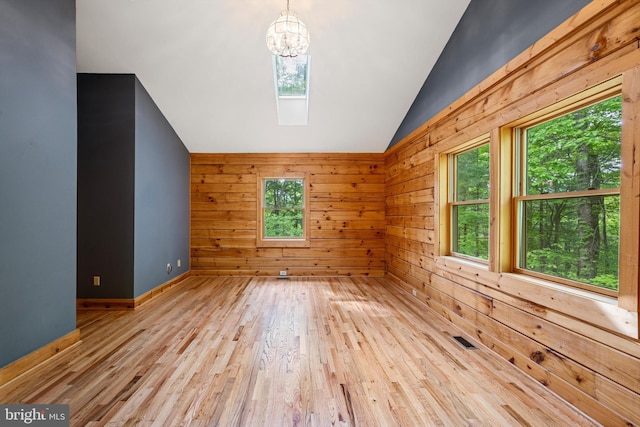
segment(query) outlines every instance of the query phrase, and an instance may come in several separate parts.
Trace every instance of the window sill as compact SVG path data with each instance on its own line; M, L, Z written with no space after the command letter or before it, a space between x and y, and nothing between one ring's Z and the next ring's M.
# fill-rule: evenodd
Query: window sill
M555 292L563 292L578 298L585 298L611 305L617 306L617 298L578 288L572 287L567 285L538 278L522 273L503 273L502 276L510 278L515 281L519 281L538 286L545 287Z
M488 265L484 263L464 258L453 256L441 256L436 258L436 265L444 269L449 270L456 269L454 270L463 269L476 269L483 272L488 272Z
M635 339L639 339L638 322L638 313L620 308L616 298L611 297L532 277L518 273L498 273L489 271L487 266L470 261L449 256L436 257L437 267L451 274L458 275L464 278L509 295L534 304L542 309L546 308L581 320L585 322L616 333ZM490 296L500 299L499 294Z
M262 240L257 240L256 245L259 248L306 248L310 247L310 243L308 240L296 239L264 239Z

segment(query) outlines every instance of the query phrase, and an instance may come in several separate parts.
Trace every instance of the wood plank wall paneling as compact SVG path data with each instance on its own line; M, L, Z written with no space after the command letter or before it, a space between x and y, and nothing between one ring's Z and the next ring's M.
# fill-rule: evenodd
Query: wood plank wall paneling
M191 154L191 273L197 275L275 276L284 269L292 276L365 276L380 277L384 275L385 192L384 156L379 154ZM310 248L271 248L257 247L257 175L279 176L285 174L306 173L310 180L309 223Z
M452 148L485 133L499 134L499 127L631 69L636 77L640 60L640 1L606 1L593 2L576 15L385 153L386 242L385 253L387 276L393 283L409 292L416 291L419 299L538 381L604 425L640 425L640 341L620 333L610 332L606 327L608 313L594 311L591 321L575 314L580 309L570 299L553 306L548 299L515 291L509 279L498 273L475 274L462 268L450 268L437 257L437 216L434 208L436 152ZM637 329L637 312L623 319Z

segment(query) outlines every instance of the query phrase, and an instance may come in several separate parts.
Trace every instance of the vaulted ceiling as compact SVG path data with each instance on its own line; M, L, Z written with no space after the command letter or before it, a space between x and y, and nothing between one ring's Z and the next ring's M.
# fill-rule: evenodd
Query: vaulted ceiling
M190 152L236 153L355 152L384 152L464 12L470 0L291 0L291 7L306 24L311 34L311 69L308 126L278 126L270 51L265 46L265 30L286 6L286 0L77 0L77 66L80 73L135 73L180 137Z

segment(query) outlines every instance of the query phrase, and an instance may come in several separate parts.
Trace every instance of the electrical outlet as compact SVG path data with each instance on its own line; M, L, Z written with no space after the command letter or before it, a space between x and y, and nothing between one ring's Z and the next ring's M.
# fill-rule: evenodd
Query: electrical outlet
M93 276L93 286L98 287L101 285L101 280L100 276Z
M180 268L181 266L181 259L178 259L177 262L177 267Z
M285 270L281 270L280 272L280 276L287 276L287 271Z
M412 291L413 296L416 297L417 295L417 291L418 290L414 289Z

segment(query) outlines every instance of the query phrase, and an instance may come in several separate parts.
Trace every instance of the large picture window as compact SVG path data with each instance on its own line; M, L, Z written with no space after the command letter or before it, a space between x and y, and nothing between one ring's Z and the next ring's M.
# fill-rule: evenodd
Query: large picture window
M551 276L556 280L579 286L587 285L607 294L618 291L618 270L620 223L620 188L622 101L620 96L615 96L545 121L517 128L516 136L518 160L516 171L519 181L517 192L517 268L542 277Z

